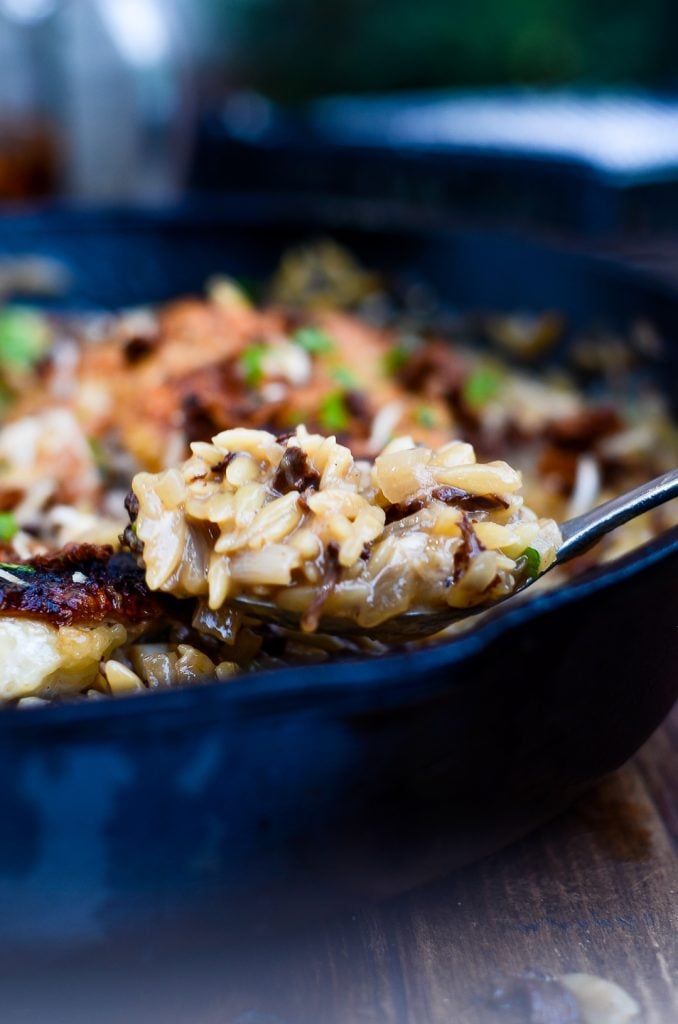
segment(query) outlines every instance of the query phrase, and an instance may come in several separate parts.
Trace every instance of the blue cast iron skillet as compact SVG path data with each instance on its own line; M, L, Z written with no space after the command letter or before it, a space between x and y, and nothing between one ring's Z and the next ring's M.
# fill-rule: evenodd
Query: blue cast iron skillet
M595 779L626 761L662 720L678 694L678 532L672 531L608 568L521 606L506 606L464 638L407 654L276 671L135 698L0 712L0 950L8 956L47 938L66 951L127 933L262 929L400 891L499 848L563 807ZM510 237L434 230L404 213L324 201L304 204L268 197L243 197L166 211L54 211L0 220L0 255L52 255L68 267L71 290L56 303L68 308L115 307L196 291L214 271L265 276L288 245L327 234L351 247L367 265L426 280L448 304L460 309L562 309L573 328L596 322L623 329L641 314L651 320L669 344L656 374L674 402L678 397L677 352L678 298L666 288L607 263Z

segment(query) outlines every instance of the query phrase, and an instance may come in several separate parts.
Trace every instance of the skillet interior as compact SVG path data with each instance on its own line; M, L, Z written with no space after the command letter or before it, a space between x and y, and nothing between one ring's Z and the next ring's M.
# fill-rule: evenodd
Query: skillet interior
M678 536L670 534L628 558L603 579L599 572L562 593L545 596L522 608L503 610L475 635L413 656L290 670L137 699L0 714L0 758L7 782L2 797L7 828L0 843L0 942L11 949L50 933L75 944L139 925L214 927L263 924L402 889L499 846L557 810L591 780L626 760L659 722L678 693L678 633L676 623ZM356 251L367 264L423 278L459 308L558 308L575 328L597 321L623 328L638 314L647 315L670 341L678 320L678 299L658 285L604 263L508 237L431 231L374 211L326 202L303 208L285 201L257 198L171 212L62 212L8 219L0 225L0 249L4 254L41 253L67 263L72 286L60 305L112 306L159 300L199 287L213 271L263 275L289 243L328 233ZM669 347L660 378L675 389L677 348Z

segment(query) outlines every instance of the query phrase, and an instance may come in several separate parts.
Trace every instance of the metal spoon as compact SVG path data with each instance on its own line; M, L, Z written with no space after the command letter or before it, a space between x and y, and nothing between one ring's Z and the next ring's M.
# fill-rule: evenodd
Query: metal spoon
M381 639L398 640L416 637L422 638L437 632L453 623L485 611L524 590L556 565L562 565L588 549L610 531L632 519L678 496L678 469L674 469L581 515L562 523L560 527L563 541L554 563L539 576L528 579L519 590L488 604L481 604L460 609L447 607L435 610L417 609L399 614L375 626L365 628L349 617L322 617L317 630L322 633L345 635L367 635ZM270 603L246 596L239 596L231 602L249 615L295 630L300 628L299 619L295 614Z

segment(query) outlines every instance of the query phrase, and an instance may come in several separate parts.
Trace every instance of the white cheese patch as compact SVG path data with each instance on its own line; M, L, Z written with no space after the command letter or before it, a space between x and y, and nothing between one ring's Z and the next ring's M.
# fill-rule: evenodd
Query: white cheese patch
M53 696L58 694L79 692L92 684L98 673L100 660L126 641L126 631L123 625L75 626L54 627L48 623L22 618L0 617L0 700L10 700L31 696Z

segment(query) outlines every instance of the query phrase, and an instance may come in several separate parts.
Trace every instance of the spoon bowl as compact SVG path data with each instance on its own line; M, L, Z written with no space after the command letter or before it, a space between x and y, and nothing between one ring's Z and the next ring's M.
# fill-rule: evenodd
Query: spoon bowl
M448 606L435 609L417 608L391 617L376 625L366 627L348 616L321 617L317 628L320 633L351 636L363 635L386 641L397 642L430 636L457 622L486 611L524 591L554 567L566 563L587 550L613 529L646 512L678 496L678 469L674 469L561 524L562 543L554 562L539 575L527 578L524 583L511 593L490 603L480 603L462 608ZM247 614L267 622L293 630L301 629L299 617L293 612L280 608L273 603L246 596L238 596L230 602Z

